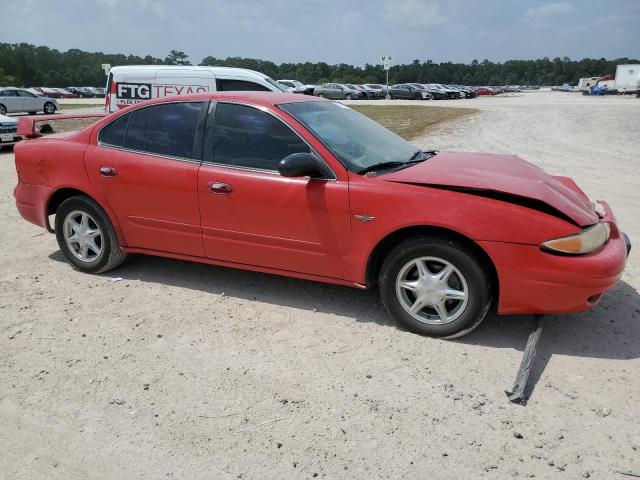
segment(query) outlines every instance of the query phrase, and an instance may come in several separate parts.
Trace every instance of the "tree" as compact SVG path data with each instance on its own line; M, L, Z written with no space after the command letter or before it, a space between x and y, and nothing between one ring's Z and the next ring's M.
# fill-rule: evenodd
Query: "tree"
M171 50L168 56L165 58L164 63L168 65L177 65L184 66L191 65L191 62L189 60L189 56L183 52L175 50Z

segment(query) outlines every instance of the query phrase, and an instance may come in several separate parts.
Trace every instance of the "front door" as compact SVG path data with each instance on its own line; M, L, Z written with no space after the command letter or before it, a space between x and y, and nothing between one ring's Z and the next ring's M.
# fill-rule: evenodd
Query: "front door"
M215 109L214 133L205 140L204 160L198 176L198 185L205 252L208 257L225 261L329 277L340 277L343 273L349 235L349 216L348 185L346 179L332 179L286 178L279 175L276 168L280 160L290 154L311 151L309 145L295 132L273 114L250 106L219 102Z
M93 185L112 208L123 231L127 246L137 248L204 257L197 196L197 176L201 158L202 132L208 102L174 102L148 106L120 116L99 131L96 144L89 147L85 155L86 168Z

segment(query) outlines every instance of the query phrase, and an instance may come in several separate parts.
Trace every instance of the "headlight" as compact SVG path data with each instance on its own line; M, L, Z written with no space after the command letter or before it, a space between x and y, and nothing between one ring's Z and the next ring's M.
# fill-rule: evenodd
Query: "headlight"
M610 225L603 221L588 228L577 234L550 240L543 243L541 247L546 250L559 253L577 255L590 253L596 250L606 243L610 234Z

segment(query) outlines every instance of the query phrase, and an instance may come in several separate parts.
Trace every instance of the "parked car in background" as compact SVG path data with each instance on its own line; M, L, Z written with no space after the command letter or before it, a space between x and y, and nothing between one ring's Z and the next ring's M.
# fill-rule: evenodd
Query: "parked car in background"
M420 84L423 88L431 94L433 99L436 100L445 100L448 98L447 93L431 84Z
M391 99L411 99L420 100L432 98L430 94L423 88L419 88L415 85L409 84L397 84L389 87L388 93Z
M478 95L496 95L498 92L495 90L491 88L487 87L479 87L476 89Z
M46 87L32 87L37 91L38 91L44 96L51 98L62 98L62 94L55 89Z
M385 98L387 93L387 87L386 85L378 84L363 84L363 87L368 88L370 88L377 91L378 92L379 98Z
M27 112L31 114L42 112L49 114L55 113L60 107L57 101L53 98L44 96L40 97L24 89L9 87L6 88L0 88L0 115L6 115L6 113L10 113Z
M354 90L360 91L362 95L362 98L366 100L370 100L377 99L378 97L378 93L377 91L373 89L367 88L361 85L349 84L344 84L348 87Z
M37 96L44 96L44 94L40 91L36 90L36 89L32 87L23 89Z
M314 90L314 96L322 97L332 99L344 99L348 100L355 99L361 99L363 95L359 90L350 88L345 85L337 83L326 83L320 86L316 86Z
M54 90L60 94L61 96L61 98L74 98L74 94L70 92L65 89L61 88L55 88L51 89Z
M423 99L427 100L431 100L434 99L434 95L426 88L421 84L417 83L409 83L407 84L416 88L421 91Z
M152 100L104 117L79 132L22 141L15 148L15 167L19 173L14 193L17 209L25 220L55 233L61 253L76 270L97 275L122 265L129 253L155 255L362 288L376 287L389 314L409 330L442 338L464 335L475 328L493 306L499 315L565 313L589 309L621 278L631 245L606 202L592 202L570 178L554 176L516 156L421 150L348 106L308 96L266 92L218 92ZM21 117L18 131L29 137L36 135L35 117Z
M102 88L92 87L83 87L86 91L90 92L94 99L95 98L104 98L105 96L106 89Z
M309 95L313 95L313 91L316 86L308 84L306 85L299 81L286 79L277 80L277 82L283 86L292 93L304 94Z
M22 139L17 132L18 120L15 118L9 117L5 115L0 115L0 150L4 147L12 145L16 143Z

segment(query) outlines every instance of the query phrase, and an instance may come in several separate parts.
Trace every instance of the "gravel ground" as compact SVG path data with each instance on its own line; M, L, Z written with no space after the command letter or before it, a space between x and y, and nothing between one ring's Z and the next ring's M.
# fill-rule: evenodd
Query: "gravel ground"
M547 317L534 378L535 387L527 407L507 403L503 390L512 384L532 322L530 317L491 317L474 333L457 341L431 340L401 330L386 317L376 293L151 257L137 257L108 275L90 276L73 271L64 261L52 236L18 218L11 191L16 182L12 153L0 152L0 452L0 477L7 479L145 479L386 478L429 479L522 477L624 479L616 470L640 474L640 327L640 265L633 253L623 280L591 312ZM416 142L424 147L516 153L554 173L572 175L592 197L608 199L632 240L640 239L640 218L637 214L640 166L640 100L629 98L591 98L554 92L437 103L480 108L480 115L448 125Z

